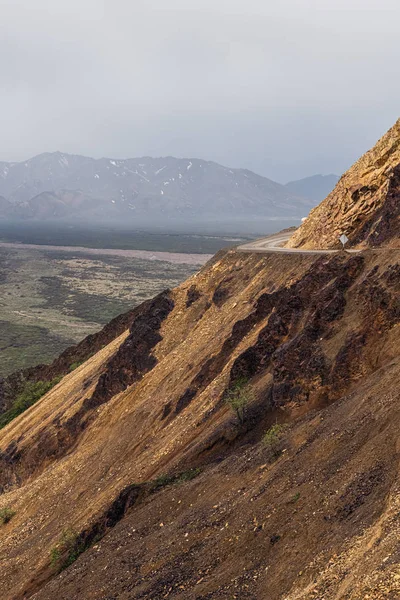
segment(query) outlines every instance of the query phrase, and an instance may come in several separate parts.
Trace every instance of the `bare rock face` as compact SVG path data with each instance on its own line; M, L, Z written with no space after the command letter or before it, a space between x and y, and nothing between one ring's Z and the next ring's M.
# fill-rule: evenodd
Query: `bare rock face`
M344 232L349 239L349 246L358 247L400 247L400 118L393 127L378 141L376 145L356 162L341 178L335 188L319 206L312 210L308 218L289 240L287 246L295 248L334 248L340 246L339 237Z

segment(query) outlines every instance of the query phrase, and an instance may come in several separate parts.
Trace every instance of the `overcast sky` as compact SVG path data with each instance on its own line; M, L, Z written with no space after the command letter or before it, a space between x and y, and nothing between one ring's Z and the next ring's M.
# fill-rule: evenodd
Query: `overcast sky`
M229 166L246 167L282 182L316 173L341 173L399 118L400 0L4 0L0 1L1 112L1 160L23 160L41 152L58 150L94 156L126 157L171 155L212 159Z

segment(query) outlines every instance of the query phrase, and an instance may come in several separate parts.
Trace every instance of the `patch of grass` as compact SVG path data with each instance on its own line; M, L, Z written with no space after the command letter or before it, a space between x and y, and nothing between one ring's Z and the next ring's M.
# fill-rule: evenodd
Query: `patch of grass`
M162 488L174 482L175 478L175 476L164 474L163 474L159 476L152 482L152 489L157 489Z
M79 361L72 363L69 367L69 372L71 372L73 371L83 364L84 361Z
M50 563L52 567L55 567L59 562L61 558L61 552L59 548L57 547L53 547L50 551Z
M246 378L240 378L233 383L226 393L225 400L235 414L239 424L243 424L246 419L247 406L251 403L254 398L254 394Z
M0 521L1 521L3 525L7 524L14 516L17 513L9 507L5 507L1 509L0 510Z
M50 551L50 563L52 567L56 568L58 572L62 571L76 561L77 559L87 548L86 544L72 528L65 528L63 531L57 543Z
M91 352L83 359L82 360L71 363L69 367L69 372L72 372L86 362L95 355L95 352ZM103 344L102 348L105 347Z
M9 423L18 416L24 412L30 407L35 404L38 400L58 383L62 380L62 376L59 376L50 381L26 382L26 383L23 389L17 396L13 402L12 407L0 416L0 429L4 428Z
M153 491L160 489L169 485L179 485L192 480L198 476L202 472L200 468L193 468L175 475L171 475L165 474L161 475L152 482L151 489Z
M181 484L185 482L190 481L197 477L201 473L201 469L199 468L192 468L179 474L175 482L177 484Z

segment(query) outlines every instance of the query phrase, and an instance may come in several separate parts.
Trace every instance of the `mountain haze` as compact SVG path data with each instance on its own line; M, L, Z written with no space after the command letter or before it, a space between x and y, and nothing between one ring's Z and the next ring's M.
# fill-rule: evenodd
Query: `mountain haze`
M4 208L0 207L0 214L12 218L35 219L69 219L86 218L96 220L117 220L132 221L148 218L160 219L167 218L195 219L201 217L222 217L228 219L240 216L274 218L298 218L306 215L314 202L297 196L284 186L245 169L231 169L210 161L195 159L162 158L112 159L105 158L97 159L55 152L42 154L24 162L16 163L0 163L0 193L11 205Z
M292 193L319 203L331 192L339 180L338 176L333 174L327 175L321 175L320 174L293 181L286 184L285 187Z

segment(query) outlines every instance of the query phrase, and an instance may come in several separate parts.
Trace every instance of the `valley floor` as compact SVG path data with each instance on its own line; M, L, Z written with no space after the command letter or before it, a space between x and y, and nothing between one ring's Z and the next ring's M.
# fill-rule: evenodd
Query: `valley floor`
M46 246L1 243L0 248L0 377L19 369L51 361L67 347L79 341L87 335L95 332L117 315L130 309L164 289L175 286L199 269L210 256L203 254L199 255L128 250L107 250L66 247L61 248Z

